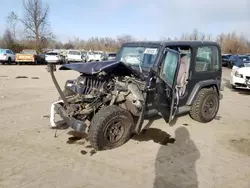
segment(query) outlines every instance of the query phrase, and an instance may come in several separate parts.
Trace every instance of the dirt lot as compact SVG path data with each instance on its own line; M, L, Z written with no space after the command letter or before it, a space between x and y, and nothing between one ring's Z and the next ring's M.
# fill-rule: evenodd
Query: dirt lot
M57 131L58 137L54 139L54 131L49 128L49 120L46 116L49 112L51 102L57 98L57 93L44 66L0 66L0 124L1 128L0 147L0 187L21 188L49 187L72 188L94 187L103 188L109 187L130 188L140 187L147 188L160 187L171 188L175 187L206 188L250 188L250 92L234 91L228 88L228 81L230 73L230 69L224 69L223 73L225 88L223 92L224 96L218 115L213 122L206 124L201 124L194 121L188 116L179 117L172 128L161 119L153 121L151 128L145 133L135 137L123 146L113 150L95 153L85 139L74 140L71 130ZM74 78L79 74L72 71L65 72L57 71L56 75L62 87L66 79ZM26 76L29 78L15 78L18 76ZM37 77L40 79L34 79L30 77Z

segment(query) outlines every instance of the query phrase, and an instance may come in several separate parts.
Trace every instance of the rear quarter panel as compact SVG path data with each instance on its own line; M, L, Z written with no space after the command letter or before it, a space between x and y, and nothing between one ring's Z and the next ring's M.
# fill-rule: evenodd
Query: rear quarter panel
M189 75L188 86L185 94L181 100L180 101L180 106L191 105L196 96L200 90L201 88L208 87L214 87L218 91L218 95L221 87L222 69L222 65L221 50L220 46L212 45L213 46L217 47L218 51L218 60L219 65L218 70L210 71L198 72L195 70L196 60L197 49L198 47L202 47L202 45L192 49L192 52L190 64L190 70ZM205 45L203 46L207 46L209 45Z

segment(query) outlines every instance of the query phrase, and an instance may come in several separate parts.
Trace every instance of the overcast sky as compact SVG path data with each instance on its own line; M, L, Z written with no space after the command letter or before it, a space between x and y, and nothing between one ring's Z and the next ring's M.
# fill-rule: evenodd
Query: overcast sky
M214 36L222 32L228 32L235 31L246 36L250 39L250 0L152 0L94 0L90 1L76 0L44 0L44 2L50 5L50 12L49 17L52 29L57 38L66 42L69 38L77 37L85 39L91 36L107 36L111 37L123 34L130 34L140 39L157 40L163 37L172 37L179 36L183 33L192 32L195 28L202 32L214 35ZM0 27L0 34L2 34L5 28L6 18L9 12L14 11L19 15L22 15L22 0L10 0L1 2L1 7L7 7L1 10Z

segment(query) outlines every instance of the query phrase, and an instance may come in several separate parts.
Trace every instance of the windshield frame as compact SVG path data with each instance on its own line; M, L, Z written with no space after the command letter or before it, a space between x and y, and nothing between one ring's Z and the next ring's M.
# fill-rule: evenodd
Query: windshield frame
M156 48L157 50L157 54L153 63L151 66L145 66L141 65L141 68L144 70L149 70L154 67L157 62L160 55L161 55L161 51L162 45L149 43L144 42L146 43L137 43L123 44L117 53L115 57L116 62L117 61L121 61L121 55L124 49L124 48L128 47L131 48L133 47L144 48L144 50L147 48ZM141 64L135 64L123 62L126 65L132 67L138 67L139 69L140 65Z

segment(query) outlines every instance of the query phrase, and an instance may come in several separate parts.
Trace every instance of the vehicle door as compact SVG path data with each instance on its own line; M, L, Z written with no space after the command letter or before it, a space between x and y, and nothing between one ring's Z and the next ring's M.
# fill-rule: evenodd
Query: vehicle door
M157 76L156 85L156 94L157 106L158 110L162 115L165 120L169 123L173 120L178 106L179 98L176 91L176 82L180 64L180 56L179 52L170 49L166 49L163 56L160 66L159 72Z

